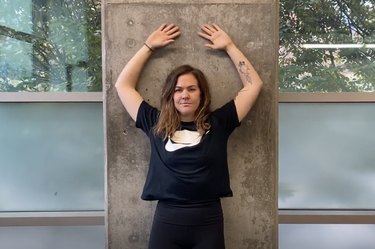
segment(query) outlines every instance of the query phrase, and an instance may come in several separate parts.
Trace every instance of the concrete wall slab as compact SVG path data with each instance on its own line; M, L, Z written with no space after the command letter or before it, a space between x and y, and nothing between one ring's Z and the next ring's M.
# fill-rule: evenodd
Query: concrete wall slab
M139 200L147 170L149 155L149 147L147 138L134 124L120 103L113 84L125 64L143 44L148 35L163 23L176 23L181 27L182 35L174 44L154 53L151 59L145 68L139 84L139 90L144 98L152 105L159 106L159 98L162 85L168 72L176 66L187 63L199 68L205 73L209 81L213 98L213 108L220 106L233 97L241 87L241 82L230 59L224 52L206 50L203 45L207 42L197 36L200 23L217 23L230 35L237 45L252 62L265 83L260 96L254 108L231 137L228 147L231 181L234 197L224 199L226 245L228 249L263 248L277 248L277 133L276 125L277 115L277 58L278 36L278 9L276 1L235 1L228 1L218 4L203 4L197 1L187 4L166 4L155 1L145 3L129 1L108 1L104 8L103 24L104 28L104 59L107 175L107 211L108 249L123 249L146 248L155 203Z

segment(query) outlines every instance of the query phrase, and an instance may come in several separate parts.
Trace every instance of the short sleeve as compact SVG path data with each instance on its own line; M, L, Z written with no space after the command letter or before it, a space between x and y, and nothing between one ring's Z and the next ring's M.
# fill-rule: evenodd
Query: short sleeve
M239 121L236 108L235 105L234 100L232 100L227 103L221 107L215 110L212 114L213 117L220 122L220 124L225 130L228 134L232 133L236 127L240 126L241 123Z
M136 127L141 129L142 130L148 135L149 133L155 125L157 121L159 115L159 111L155 108L150 105L145 101L143 101L140 106L137 114L136 123Z

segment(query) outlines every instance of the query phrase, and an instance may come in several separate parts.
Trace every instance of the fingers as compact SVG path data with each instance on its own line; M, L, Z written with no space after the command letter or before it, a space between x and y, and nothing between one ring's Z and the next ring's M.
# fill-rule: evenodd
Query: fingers
M202 31L198 32L198 35L208 40L211 40L212 38L211 36L218 32L223 32L217 24L204 24L200 26L201 30ZM178 26L174 24L163 24L159 27L158 31L167 35L168 37L173 38L174 38L180 35L181 33Z
M211 36L214 32L213 27L212 29L209 25L205 24L201 26L201 29L202 33L201 31L202 35L204 31L204 34L206 34L206 36Z
M200 26L200 30L201 29L198 33L199 36L211 42L210 44L205 44L205 47L212 48L210 49L226 50L227 48L232 42L229 36L216 24L204 24Z
M170 38L174 38L180 35L181 33L178 26L174 24L162 24L158 30L162 34L166 35Z
M210 35L211 35L216 32L221 31L221 30L218 25L214 24L210 25L208 24L204 24L202 25L201 26L201 30L205 32Z
M205 44L204 46L211 49L214 49L214 46L211 44Z
M176 40L172 39L170 39L163 42L164 47L165 46L166 46L174 42Z
M166 32L167 33L172 31L173 30L177 30L180 28L177 25L173 24L164 24L160 27L160 31Z
M214 32L214 30L210 25L206 24L200 26L201 30L201 31L198 32L198 35L205 39L210 40L211 42L212 37L211 37Z
M166 24L162 24L157 30L159 31L163 31L163 29L168 25Z
M214 23L215 24L204 24L200 25L200 30L198 33L199 36L211 42L213 44L205 44L205 46L209 48L213 48L222 47L223 43L225 46L226 38L226 34L218 25ZM167 45L173 42L175 38L181 34L180 30L178 26L174 24L169 24L165 23L160 26L152 35L154 46L158 47L158 45L163 46Z
M214 23L213 26L217 31L222 31L222 30L218 25Z
M174 27L167 31L166 30L166 34L169 36L173 36L174 37L179 35L180 33L179 28L178 26L174 26Z
M180 30L178 26L174 24L165 24L167 23L163 24L156 30L150 34L146 41L148 45L149 45L153 48L158 48L163 47L173 42L175 38L176 38L181 34Z
M213 41L214 37L218 34L222 32L223 32L218 25L214 24L210 25L211 24L204 24L200 26L201 30L202 31L198 32L198 35L208 40Z
M198 35L205 39L210 40L211 40L211 36L207 34L202 32L198 32Z

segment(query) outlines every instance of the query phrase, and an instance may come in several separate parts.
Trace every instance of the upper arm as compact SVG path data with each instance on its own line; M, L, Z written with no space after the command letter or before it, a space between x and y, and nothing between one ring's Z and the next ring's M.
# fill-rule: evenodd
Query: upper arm
M129 87L124 84L122 85L116 85L116 89L120 99L123 105L133 120L136 121L138 111L141 104L143 100L142 96L139 93L135 88Z
M261 84L257 84L251 85L253 84L249 84L245 86L238 92L238 93L234 100L239 121L241 122L243 119L251 109L253 105L254 105L259 94L261 90L262 85Z

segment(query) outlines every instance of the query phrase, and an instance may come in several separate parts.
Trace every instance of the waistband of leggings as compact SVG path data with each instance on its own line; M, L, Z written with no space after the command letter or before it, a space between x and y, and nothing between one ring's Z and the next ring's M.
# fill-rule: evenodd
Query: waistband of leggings
M223 213L220 200L216 200L214 201L192 202L185 203L187 202L182 203L159 201L156 209L154 219L159 222L170 224L179 225L199 226L206 225L215 224L223 222Z
M185 208L194 207L204 207L217 205L221 205L221 200L219 199L213 199L209 200L193 200L189 201L171 200L159 200L158 203L160 205L175 207L187 207Z

